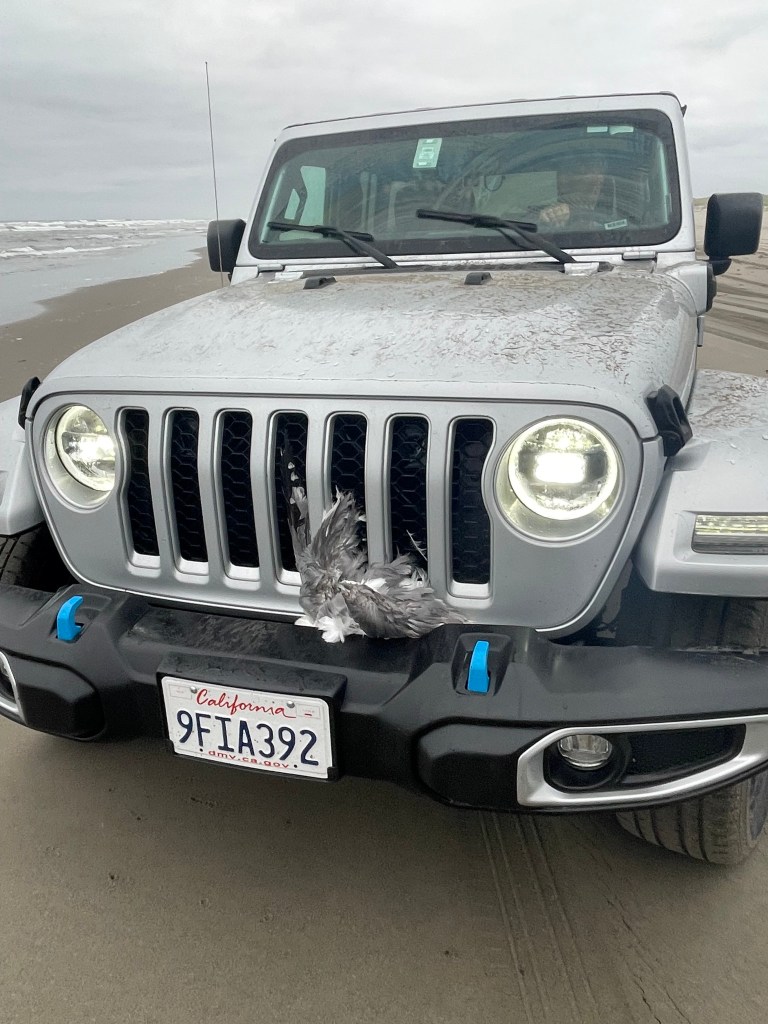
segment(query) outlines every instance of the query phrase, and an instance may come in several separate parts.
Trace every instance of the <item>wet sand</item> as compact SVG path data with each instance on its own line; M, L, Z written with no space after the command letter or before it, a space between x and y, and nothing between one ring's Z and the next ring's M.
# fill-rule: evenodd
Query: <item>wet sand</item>
M212 273L201 251L200 259L191 265L147 277L124 280L83 288L66 295L50 299L41 304L44 308L38 315L7 325L0 325L0 351L2 358L0 373L0 400L18 394L25 381L34 375L42 378L70 353L120 327L175 303L221 286L220 276Z
M766 211L760 247L754 255L736 257L727 272L717 278L718 290L714 305L706 319L705 343L700 355L699 366L708 368L723 369L755 374L768 373L768 223L768 211ZM703 218L699 218L699 237L703 235Z
M163 1024L192 1021L340 1024L505 1024L511 1022L573 1024L763 1024L768 1002L768 838L744 867L720 870L657 850L623 833L609 816L519 818L450 810L383 784L349 780L330 786L259 777L172 758L158 743L76 744L36 735L0 719L0 1022L24 1024L34 1021ZM0 397L9 397L32 372L41 376L69 350L139 315L219 283L199 266L147 279L97 287L51 302L46 314L4 330L1 343L15 346L3 369ZM765 322L768 309L768 265L765 242L759 256L739 260L722 282L702 353L702 364L768 373Z

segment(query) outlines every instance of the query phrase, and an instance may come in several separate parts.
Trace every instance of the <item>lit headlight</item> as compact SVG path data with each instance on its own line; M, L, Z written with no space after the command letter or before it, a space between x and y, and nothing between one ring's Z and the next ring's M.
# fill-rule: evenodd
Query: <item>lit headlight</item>
M509 521L524 531L546 539L566 539L590 530L606 517L615 503L620 490L621 467L618 452L606 435L595 426L576 419L564 418L540 421L524 431L509 445L500 462L496 483L497 494L502 510Z
M113 489L115 481L115 442L102 419L92 410L87 407L78 405L69 407L49 426L46 446L50 456L52 447L66 472L79 484L91 491L95 491L105 495Z

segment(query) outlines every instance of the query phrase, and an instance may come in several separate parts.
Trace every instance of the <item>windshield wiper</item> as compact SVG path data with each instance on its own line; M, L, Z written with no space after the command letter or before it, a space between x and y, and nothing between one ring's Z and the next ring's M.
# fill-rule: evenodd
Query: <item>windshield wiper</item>
M281 221L271 221L267 223L267 228L283 231L297 230L320 234L324 237L335 239L344 243L353 251L359 255L366 255L372 257L387 269L399 269L399 265L384 253L370 243L374 241L374 237L369 233L350 231L329 225L303 225Z
M457 222L480 228L487 228L499 231L502 235L522 249L529 250L539 249L562 263L576 262L575 258L536 232L537 225L530 222L504 219L489 214L458 213L438 210L418 209L417 218Z

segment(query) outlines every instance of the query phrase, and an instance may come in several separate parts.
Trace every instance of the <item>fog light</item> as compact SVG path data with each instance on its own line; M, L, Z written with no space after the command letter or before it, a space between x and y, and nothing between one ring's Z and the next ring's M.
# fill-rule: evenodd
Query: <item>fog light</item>
M603 736L587 733L583 734L574 734L561 738L557 744L558 752L567 763L574 768L586 770L594 770L604 767L611 758L613 751L613 744Z

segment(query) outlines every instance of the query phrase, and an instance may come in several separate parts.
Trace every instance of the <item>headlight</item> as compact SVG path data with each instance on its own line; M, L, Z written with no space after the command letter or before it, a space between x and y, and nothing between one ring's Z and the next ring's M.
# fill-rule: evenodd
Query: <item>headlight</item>
M115 442L103 420L92 410L84 406L76 405L68 408L49 426L46 441L46 449L48 464L58 488L65 496L77 502L78 496L72 494L64 479L54 472L53 459L54 452L60 464L74 481L86 490L85 497L105 496L113 489L115 481Z
M606 517L614 505L620 491L621 465L617 449L604 433L593 425L576 419L560 418L541 421L528 428L515 438L503 454L497 474L496 489L501 509L509 521L524 531L543 539L568 539L590 530Z

